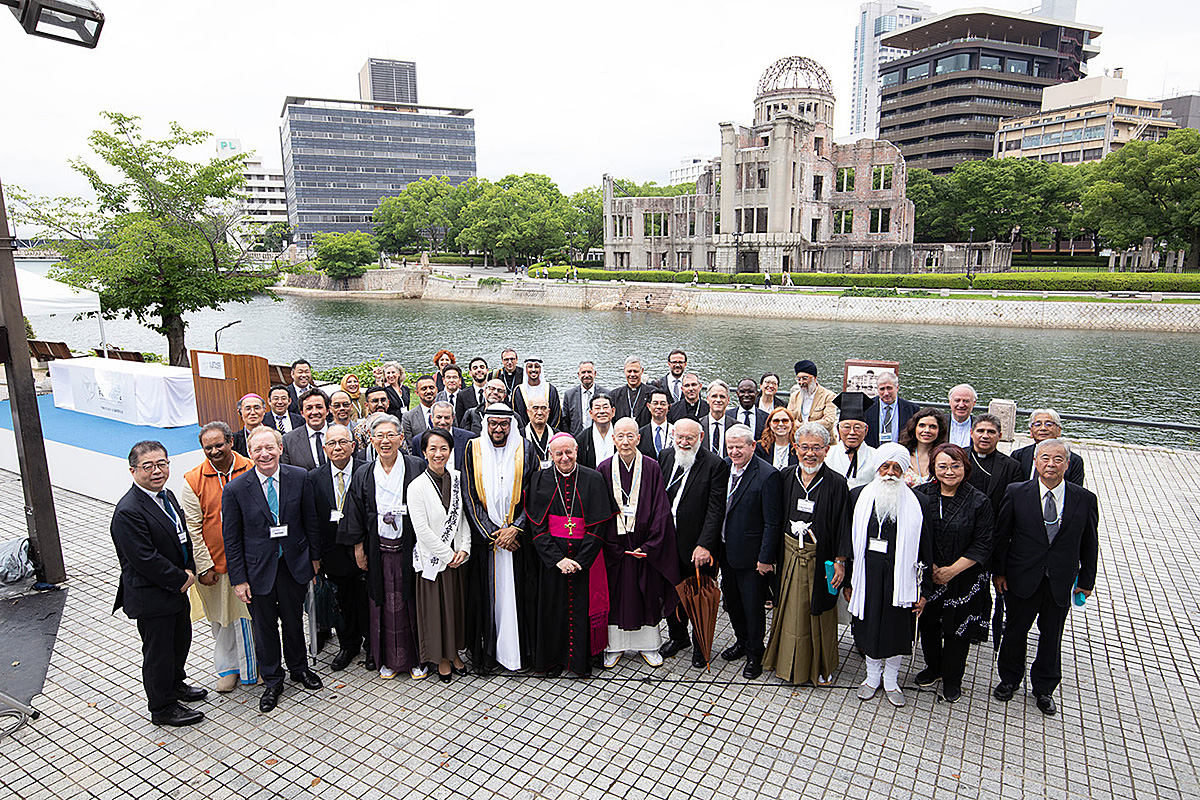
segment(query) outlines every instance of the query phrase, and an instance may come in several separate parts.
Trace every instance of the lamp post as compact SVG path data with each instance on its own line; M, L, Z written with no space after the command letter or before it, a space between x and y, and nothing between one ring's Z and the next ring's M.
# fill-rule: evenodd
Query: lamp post
M39 579L49 583L65 581L66 574L45 451L28 344L21 307L14 257L15 240L10 236L2 186L0 184L0 360L7 372L15 444L24 497L28 536L34 560L39 566ZM0 0L0 5L8 6L26 33L89 48L95 48L105 17L91 0Z
M969 226L969 240L968 249L966 254L967 258L967 264L966 268L967 276L969 281L973 280L973 255L972 253L974 226Z
M735 241L735 267L734 274L741 272L740 251L740 247L744 233L739 229L732 234Z

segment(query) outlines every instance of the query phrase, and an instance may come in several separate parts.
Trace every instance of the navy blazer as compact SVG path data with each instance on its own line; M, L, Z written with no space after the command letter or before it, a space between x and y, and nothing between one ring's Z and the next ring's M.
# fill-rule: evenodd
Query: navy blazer
M735 569L754 569L758 563L775 564L783 515L780 473L769 463L755 455L748 464L735 491L728 498L725 515L724 538L724 564Z
M269 528L275 525L256 469L251 469L229 482L222 493L222 528L229 579L233 586L249 582L252 594L266 594L274 588L279 564L278 547L283 547L283 558L293 579L303 584L314 577L312 561L319 560L321 551L320 533L315 523L316 513L312 487L303 468L280 464L276 476L279 480L279 524L288 526L287 536L276 540L269 537Z
M1041 500L1040 481L1036 479L1009 485L1002 502L996 528L993 573L1006 579L1008 590L1021 599L1031 597L1038 588L1044 576L1049 578L1051 595L1058 606L1066 608L1071 601L1071 590L1077 579L1080 589L1093 590L1098 568L1098 502L1095 495L1077 484L1065 481L1065 491L1059 531L1052 544L1046 531Z
M315 514L313 524L319 533L320 549L314 560L322 561L322 571L332 577L349 577L355 574L358 568L353 555L346 547L335 544L339 523L331 520L331 512L337 508L332 462L328 462L309 471L306 479L311 486ZM367 461L360 457L352 457L351 475ZM348 481L344 489L348 499L350 486Z
M180 591L187 579L186 570L196 571L190 538L181 546L175 526L156 502L135 484L116 505L110 528L120 567L120 576L113 612L122 607L129 618L175 615L189 606L189 595ZM167 490L166 495L186 531L186 526L183 510L171 491Z
M868 428L865 442L872 447L878 448L880 444L880 408L878 399L876 397L876 404L866 413ZM896 401L897 417L893 422L894 431L900 432L911 417L920 410L920 406L899 396Z
M766 423L767 414L755 405L754 410L754 426L753 424L754 438L756 441L761 437L763 429ZM744 424L743 417L744 409L739 404L726 412L726 418L727 422L726 431L732 424Z

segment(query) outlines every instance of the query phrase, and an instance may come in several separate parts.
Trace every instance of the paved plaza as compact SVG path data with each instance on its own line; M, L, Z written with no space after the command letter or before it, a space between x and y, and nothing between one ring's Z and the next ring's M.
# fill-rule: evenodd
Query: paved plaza
M66 492L56 492L57 507L70 577L67 602L44 693L33 701L43 715L0 744L0 798L386 798L753 798L757 797L1200 798L1200 699L1197 580L1200 557L1200 453L1093 443L1080 447L1101 506L1101 564L1096 595L1068 618L1058 716L1045 719L1025 692L1006 705L989 696L995 679L991 644L972 648L962 700L950 706L931 692L907 688L909 706L895 710L881 698L862 704L853 694L865 671L844 628L836 688L798 688L782 684L769 671L757 681L744 681L740 664L715 663L710 674L691 668L688 650L657 670L629 657L592 680L503 677L383 681L356 665L339 674L328 671L336 646L327 646L316 667L326 686L316 693L289 686L274 714L258 713L259 691L236 690L196 705L209 716L203 724L181 730L151 726L140 681L140 644L133 621L111 611L118 572L108 529L111 506ZM0 471L0 538L13 538L25 530L18 476ZM191 680L212 688L211 636L199 623L188 664ZM718 630L717 649L728 643L731 633L725 623ZM908 659L900 675L912 687Z

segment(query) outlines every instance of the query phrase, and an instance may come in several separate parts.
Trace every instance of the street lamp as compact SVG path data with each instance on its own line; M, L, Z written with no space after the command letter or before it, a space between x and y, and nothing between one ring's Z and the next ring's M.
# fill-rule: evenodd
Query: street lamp
M24 325L14 260L15 240L10 236L2 185L0 185L0 360L7 372L15 444L25 503L27 529L33 555L39 566L39 580L57 584L66 579L66 574L43 439L27 336ZM104 20L103 15L91 0L0 0L0 5L8 6L27 33L89 48L95 48Z
M104 22L104 15L91 0L76 0L69 2L62 0L0 0L0 4L7 5L27 34L90 48L96 47Z
M740 261L740 247L744 233L739 229L732 234L735 241L735 273L740 273L741 271L742 265Z
M973 253L972 253L974 226L969 226L969 241L967 255L967 276L969 281L973 280Z

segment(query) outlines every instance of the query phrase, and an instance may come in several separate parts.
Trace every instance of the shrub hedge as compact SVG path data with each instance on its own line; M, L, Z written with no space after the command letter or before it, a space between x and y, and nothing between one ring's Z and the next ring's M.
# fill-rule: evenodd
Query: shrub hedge
M1012 272L1008 273L988 273L976 275L972 288L986 290L1061 291L1129 291L1152 292L1200 292L1200 274L1142 273L1031 273Z

